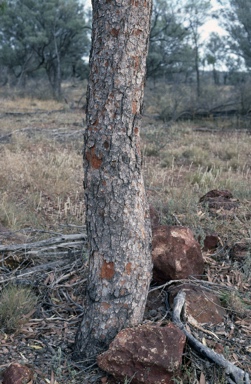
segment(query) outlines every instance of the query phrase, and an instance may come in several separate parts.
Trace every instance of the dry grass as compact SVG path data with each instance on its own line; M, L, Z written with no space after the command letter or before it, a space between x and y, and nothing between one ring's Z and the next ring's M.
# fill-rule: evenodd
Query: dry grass
M0 145L0 221L6 226L12 229L19 229L25 227L47 228L60 223L71 222L75 224L83 223L83 178L81 152L82 146L82 113L78 110L72 110L64 104L52 101L45 101L26 99L21 99L17 101L5 100L0 103L1 125L0 137L12 132L11 138ZM64 132L73 133L69 140L64 138Z
M237 131L225 131L199 132L195 131L196 125L188 122L170 125L161 124L149 119L145 119L142 130L145 178L151 204L158 207L163 214L163 222L174 224L180 223L191 227L198 236L209 228L213 231L220 231L220 235L229 237L236 241L249 236L249 221L244 218L250 213L251 145L251 136L245 132ZM83 177L81 151L82 145L82 137L61 140L61 136L52 136L53 131L73 131L77 129L81 134L83 113L80 109L72 109L64 103L45 101L24 98L17 101L9 99L2 100L0 110L2 117L1 134L14 132L9 143L1 144L0 173L0 212L2 224L14 229L36 226L48 227L64 222L83 223L83 194L82 183ZM241 208L238 212L238 218L229 222L222 222L219 218L214 219L205 213L202 215L198 201L201 196L211 189L230 189L236 199L241 200ZM68 87L69 100L78 100L82 91L74 87ZM214 122L207 122L210 128ZM14 116L5 113L13 112Z
M36 296L30 288L24 288L12 285L8 285L8 286L4 288L0 295L0 330L8 333L17 331L21 325L25 323L34 312L36 308L37 300Z
M208 128L215 128L212 132L196 132L202 125L189 122L169 125L144 117L142 127L142 150L144 157L144 166L145 182L150 204L158 209L163 223L189 226L201 243L208 232L216 232L227 251L234 243L251 237L250 227L251 209L251 136L248 132L234 130L228 131L211 121L205 122ZM84 225L84 203L82 157L82 130L83 110L76 108L77 102L81 96L81 89L66 87L69 103L61 103L30 98L11 98L0 100L0 115L1 121L0 136L13 132L9 139L0 143L0 223L13 230L28 228L44 229L63 232L62 225ZM214 216L199 203L199 198L211 189L229 189L241 205L233 212L219 212ZM250 280L251 257L247 257L244 264L232 264L231 284L245 283ZM227 294L224 301L230 310L242 316L246 308L238 295ZM215 266L209 266L212 270L211 274L217 276L218 266L225 262L227 252L222 256L215 255ZM11 295L13 302L19 294L6 292L6 296ZM250 293L245 292L245 300L250 302ZM13 311L10 317L18 319L19 315ZM157 111L156 104L151 106L151 112ZM4 328L15 329L14 324ZM222 284L229 277L223 276ZM1 311L7 313L7 307ZM233 279L238 276L238 282ZM71 136L64 135L72 132Z
M50 225L63 219L67 220L69 213L74 222L82 222L83 208L82 173L81 158L80 154L71 147L66 148L59 144L45 139L34 140L34 137L32 143L25 138L19 138L14 144L6 145L2 150L0 162L1 172L0 176L1 186L1 197L0 204L1 220L3 224L10 228L15 229L26 226L45 226Z
M157 129L148 124L143 131L145 162L145 176L147 189L149 190L150 202L161 211L165 213L162 221L173 225L178 223L191 227L197 236L209 229L220 234L220 236L231 238L231 241L236 241L241 238L250 236L250 221L244 219L250 214L251 206L250 202L251 198L251 157L250 153L251 143L251 136L245 132L235 131L231 132L217 131L200 133L193 129L197 127L191 123L184 123L176 124L171 127L163 125ZM202 212L198 199L211 189L229 189L235 198L240 200L240 208L229 221L218 217L209 216L206 212Z

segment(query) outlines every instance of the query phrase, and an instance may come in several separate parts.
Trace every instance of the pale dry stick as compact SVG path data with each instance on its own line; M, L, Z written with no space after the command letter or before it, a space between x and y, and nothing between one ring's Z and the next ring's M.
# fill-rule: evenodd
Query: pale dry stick
M60 282L65 280L72 276L78 272L79 272L79 268L78 270L73 270L70 272L66 274L61 276L54 282L53 283L53 287L60 283Z
M38 272L45 272L50 273L46 271L49 271L54 270L54 271L59 267L62 269L70 268L70 265L68 261L63 260L60 260L52 262L46 264L40 265L26 269L24 273L16 274L12 275L9 277L5 277L0 276L0 284L4 283L30 276L31 275Z
M164 284L150 289L149 292L150 293L156 290L163 289L175 283L187 283L191 281L188 279L181 279L179 280L171 280Z
M211 290L211 289L207 287L207 285L215 287L219 289L222 288L223 290L223 286L220 284L212 282L200 280L193 277L194 278L189 279L171 280L164 284L159 286L154 287L149 290L149 294L150 293L156 290L163 289L173 284L178 283L184 284L188 283L200 286L202 286L206 289ZM230 287L225 287L224 285L224 289L232 290L234 288Z
M219 339L219 337L214 333L213 332L206 329L199 325L196 319L194 319L190 314L189 316L188 314L187 319L188 324L189 324L201 331L212 336L217 339Z
M188 342L192 348L196 350L200 355L206 358L224 369L226 374L229 375L229 383L242 384L250 384L249 374L241 369L237 367L232 363L227 360L221 355L215 352L206 346L201 343L193 336L189 333L182 322L180 318L182 310L185 304L185 299L186 295L184 291L181 290L176 296L174 300L173 317L173 321L183 332L187 338Z
M0 252L10 251L25 250L29 250L33 248L37 248L45 246L55 245L58 244L60 245L62 242L67 241L82 240L84 244L86 240L86 236L82 234L72 234L70 235L62 235L58 237L48 239L39 241L38 242L28 243L9 245L1 245L0 248Z

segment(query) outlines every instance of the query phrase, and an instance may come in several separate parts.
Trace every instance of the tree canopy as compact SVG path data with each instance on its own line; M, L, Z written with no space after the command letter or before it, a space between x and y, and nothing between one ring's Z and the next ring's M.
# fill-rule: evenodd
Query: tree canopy
M50 83L54 97L61 98L61 80L72 77L79 77L83 79L87 75L89 68L87 61L82 59L89 57L91 33L90 19L91 20L90 10L84 7L79 0L7 0L0 0L0 81L2 85L7 84L24 86L27 79L35 77L39 79L46 75ZM183 82L188 80L197 85L197 96L200 93L202 70L212 70L214 82L218 83L217 72L227 67L231 73L240 70L240 62L245 62L247 68L251 68L251 46L250 42L251 30L251 0L218 0L223 6L223 23L228 36L223 39L214 34L205 41L202 37L202 29L204 24L210 17L219 15L219 10L215 9L213 15L210 0L185 0L181 2L177 0L153 0L153 4L149 51L147 59L147 78L156 80L175 81Z
M64 63L67 62L68 67L72 67L76 66L83 56L88 54L89 49L88 28L83 7L77 0L52 0L48 1L24 0L9 0L5 10L0 17L0 60L1 64L7 66L19 81L25 77L25 75L33 72L38 69L43 68L46 72L55 96L60 98L62 70Z
M248 69L251 69L251 0L229 0L229 4L228 6L225 4L222 14L223 16L222 23L229 35L228 44L229 49L239 57L243 59Z
M187 38L189 33L182 23L178 20L174 5L170 0L155 0L153 5L152 20L149 51L147 62L147 77L153 77L180 72L182 71L186 72L190 66L192 60L190 47L187 42Z

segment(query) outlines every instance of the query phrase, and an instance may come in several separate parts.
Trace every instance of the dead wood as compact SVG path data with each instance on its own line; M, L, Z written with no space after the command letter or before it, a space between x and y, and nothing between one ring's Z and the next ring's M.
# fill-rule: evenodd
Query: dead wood
M195 349L198 354L204 358L206 358L224 369L226 374L229 376L228 381L231 384L250 384L249 374L240 369L230 362L226 360L223 356L215 352L206 346L201 343L190 334L187 330L185 326L180 319L182 310L185 304L185 292L181 290L177 295L174 300L173 316L172 317L174 323L183 331L187 338L188 342L193 349Z
M59 260L35 266L30 268L26 268L19 271L15 271L14 275L12 272L9 276L0 276L0 284L5 283L7 282L19 280L25 278L26 280L29 276L34 274L47 272L54 271L58 270L58 271L62 272L62 270L66 268L68 269L69 267L70 262L67 258L67 260ZM74 266L80 268L83 263L80 259L76 260Z
M83 245L86 241L86 235L82 234L71 234L69 235L63 235L53 238L42 240L37 242L29 243L18 244L8 245L0 245L0 252L20 251L24 251L26 252L33 249L40 248L44 248L41 250L45 251L46 247L51 250L51 246L55 246L55 248L70 247L74 247Z

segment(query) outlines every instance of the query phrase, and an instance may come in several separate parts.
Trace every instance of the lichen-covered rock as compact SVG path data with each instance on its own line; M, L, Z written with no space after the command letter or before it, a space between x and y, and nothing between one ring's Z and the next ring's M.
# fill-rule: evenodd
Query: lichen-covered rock
M178 371L181 363L186 337L172 322L166 326L162 327L156 324L144 324L134 328L127 328L118 333L118 334L110 345L107 351L98 356L97 361L100 368L114 376L118 380L123 380L126 378L133 384L138 384L142 383L149 384L173 384L172 378Z

